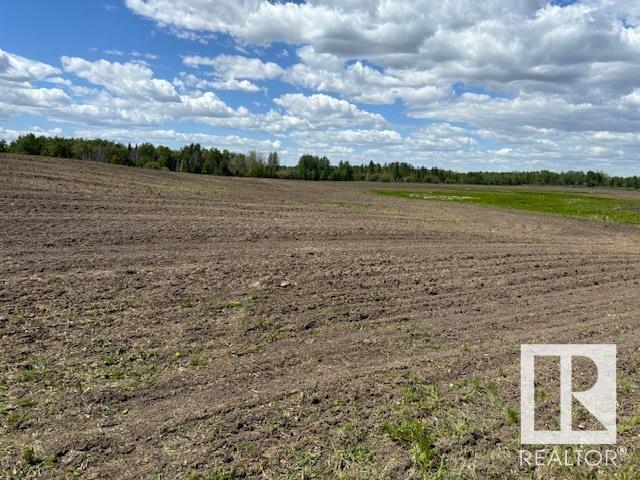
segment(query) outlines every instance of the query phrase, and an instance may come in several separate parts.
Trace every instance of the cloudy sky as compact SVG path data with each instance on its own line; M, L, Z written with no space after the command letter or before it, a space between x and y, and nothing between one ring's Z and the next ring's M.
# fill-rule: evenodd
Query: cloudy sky
M230 0L64 0L23 0L3 4L0 34L0 138L10 139L27 131L179 146L191 142L235 150L277 150L286 163L294 163L302 152L322 154L337 162L399 161L464 170L596 169L615 174L640 174L640 1L444 0L310 0L304 1Z

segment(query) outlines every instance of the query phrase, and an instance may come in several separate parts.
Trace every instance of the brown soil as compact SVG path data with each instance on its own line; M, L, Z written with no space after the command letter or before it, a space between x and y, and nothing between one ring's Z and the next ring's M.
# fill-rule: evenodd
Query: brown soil
M617 343L621 385L619 399L620 443L633 452L640 428L636 425L640 291L640 230L636 227L459 204L399 199L369 193L393 185L226 178L159 172L86 162L0 155L0 465L8 477L183 478L208 475L212 478L414 478L439 471L450 477L491 478L530 477L531 471L517 466L518 428L509 412L519 406L519 348L522 343ZM436 463L421 468L411 442L389 432L403 421L425 421L434 433ZM441 400L426 402L431 387L437 388Z

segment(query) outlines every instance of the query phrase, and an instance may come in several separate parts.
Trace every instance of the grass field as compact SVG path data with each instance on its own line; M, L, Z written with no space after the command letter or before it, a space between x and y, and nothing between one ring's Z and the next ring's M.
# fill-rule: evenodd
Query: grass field
M613 196L595 195L583 193L575 193L544 191L537 190L531 191L521 189L515 190L491 190L466 187L453 190L422 190L418 191L376 190L378 194L402 198L435 201L457 202L520 210L575 217L580 217L629 224L640 224L640 200L625 199Z
M449 201L410 200L397 190L433 197L499 198L500 188L456 188L416 185L375 185L389 195L374 195L371 183L291 181L188 175L69 160L0 154L0 478L12 479L334 479L338 480L437 479L634 479L640 476L640 360L638 322L640 315L640 230L634 225ZM519 465L519 345L527 343L615 343L618 348L618 445L629 450L619 466L562 468ZM639 193L610 190L580 196L569 190L509 189L508 203L573 199L605 196L620 203L640 200ZM536 419L551 427L557 420L553 365L539 367ZM589 417L575 415L580 425L591 426Z

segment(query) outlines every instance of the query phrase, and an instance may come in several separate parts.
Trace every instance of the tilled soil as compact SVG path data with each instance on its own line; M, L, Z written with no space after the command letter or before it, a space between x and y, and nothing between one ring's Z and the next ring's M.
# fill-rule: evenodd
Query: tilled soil
M7 478L424 478L574 478L636 471L639 424L638 394L640 287L640 229L632 226L451 203L401 199L373 194L372 189L427 188L418 186L228 178L159 172L79 161L0 155L0 463ZM619 441L630 453L623 466L571 471L522 467L518 465L519 351L522 343L616 343L618 347ZM426 426L433 440L432 461L419 461L415 438L398 432L415 423Z

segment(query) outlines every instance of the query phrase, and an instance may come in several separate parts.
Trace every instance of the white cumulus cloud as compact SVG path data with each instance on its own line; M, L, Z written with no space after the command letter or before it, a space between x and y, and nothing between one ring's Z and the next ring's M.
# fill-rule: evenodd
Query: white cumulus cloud
M80 58L63 56L61 60L66 72L85 79L94 84L102 86L112 93L125 97L138 97L147 98L159 101L175 101L179 98L174 87L168 80L153 78L153 71L144 64L136 63L127 63L111 62L103 59L93 62Z
M275 78L281 75L284 71L278 64L271 62L264 62L257 58L252 58L241 56L220 55L215 57L187 56L183 57L184 64L191 67L208 66L213 67L217 75L229 79L245 79L262 80Z

